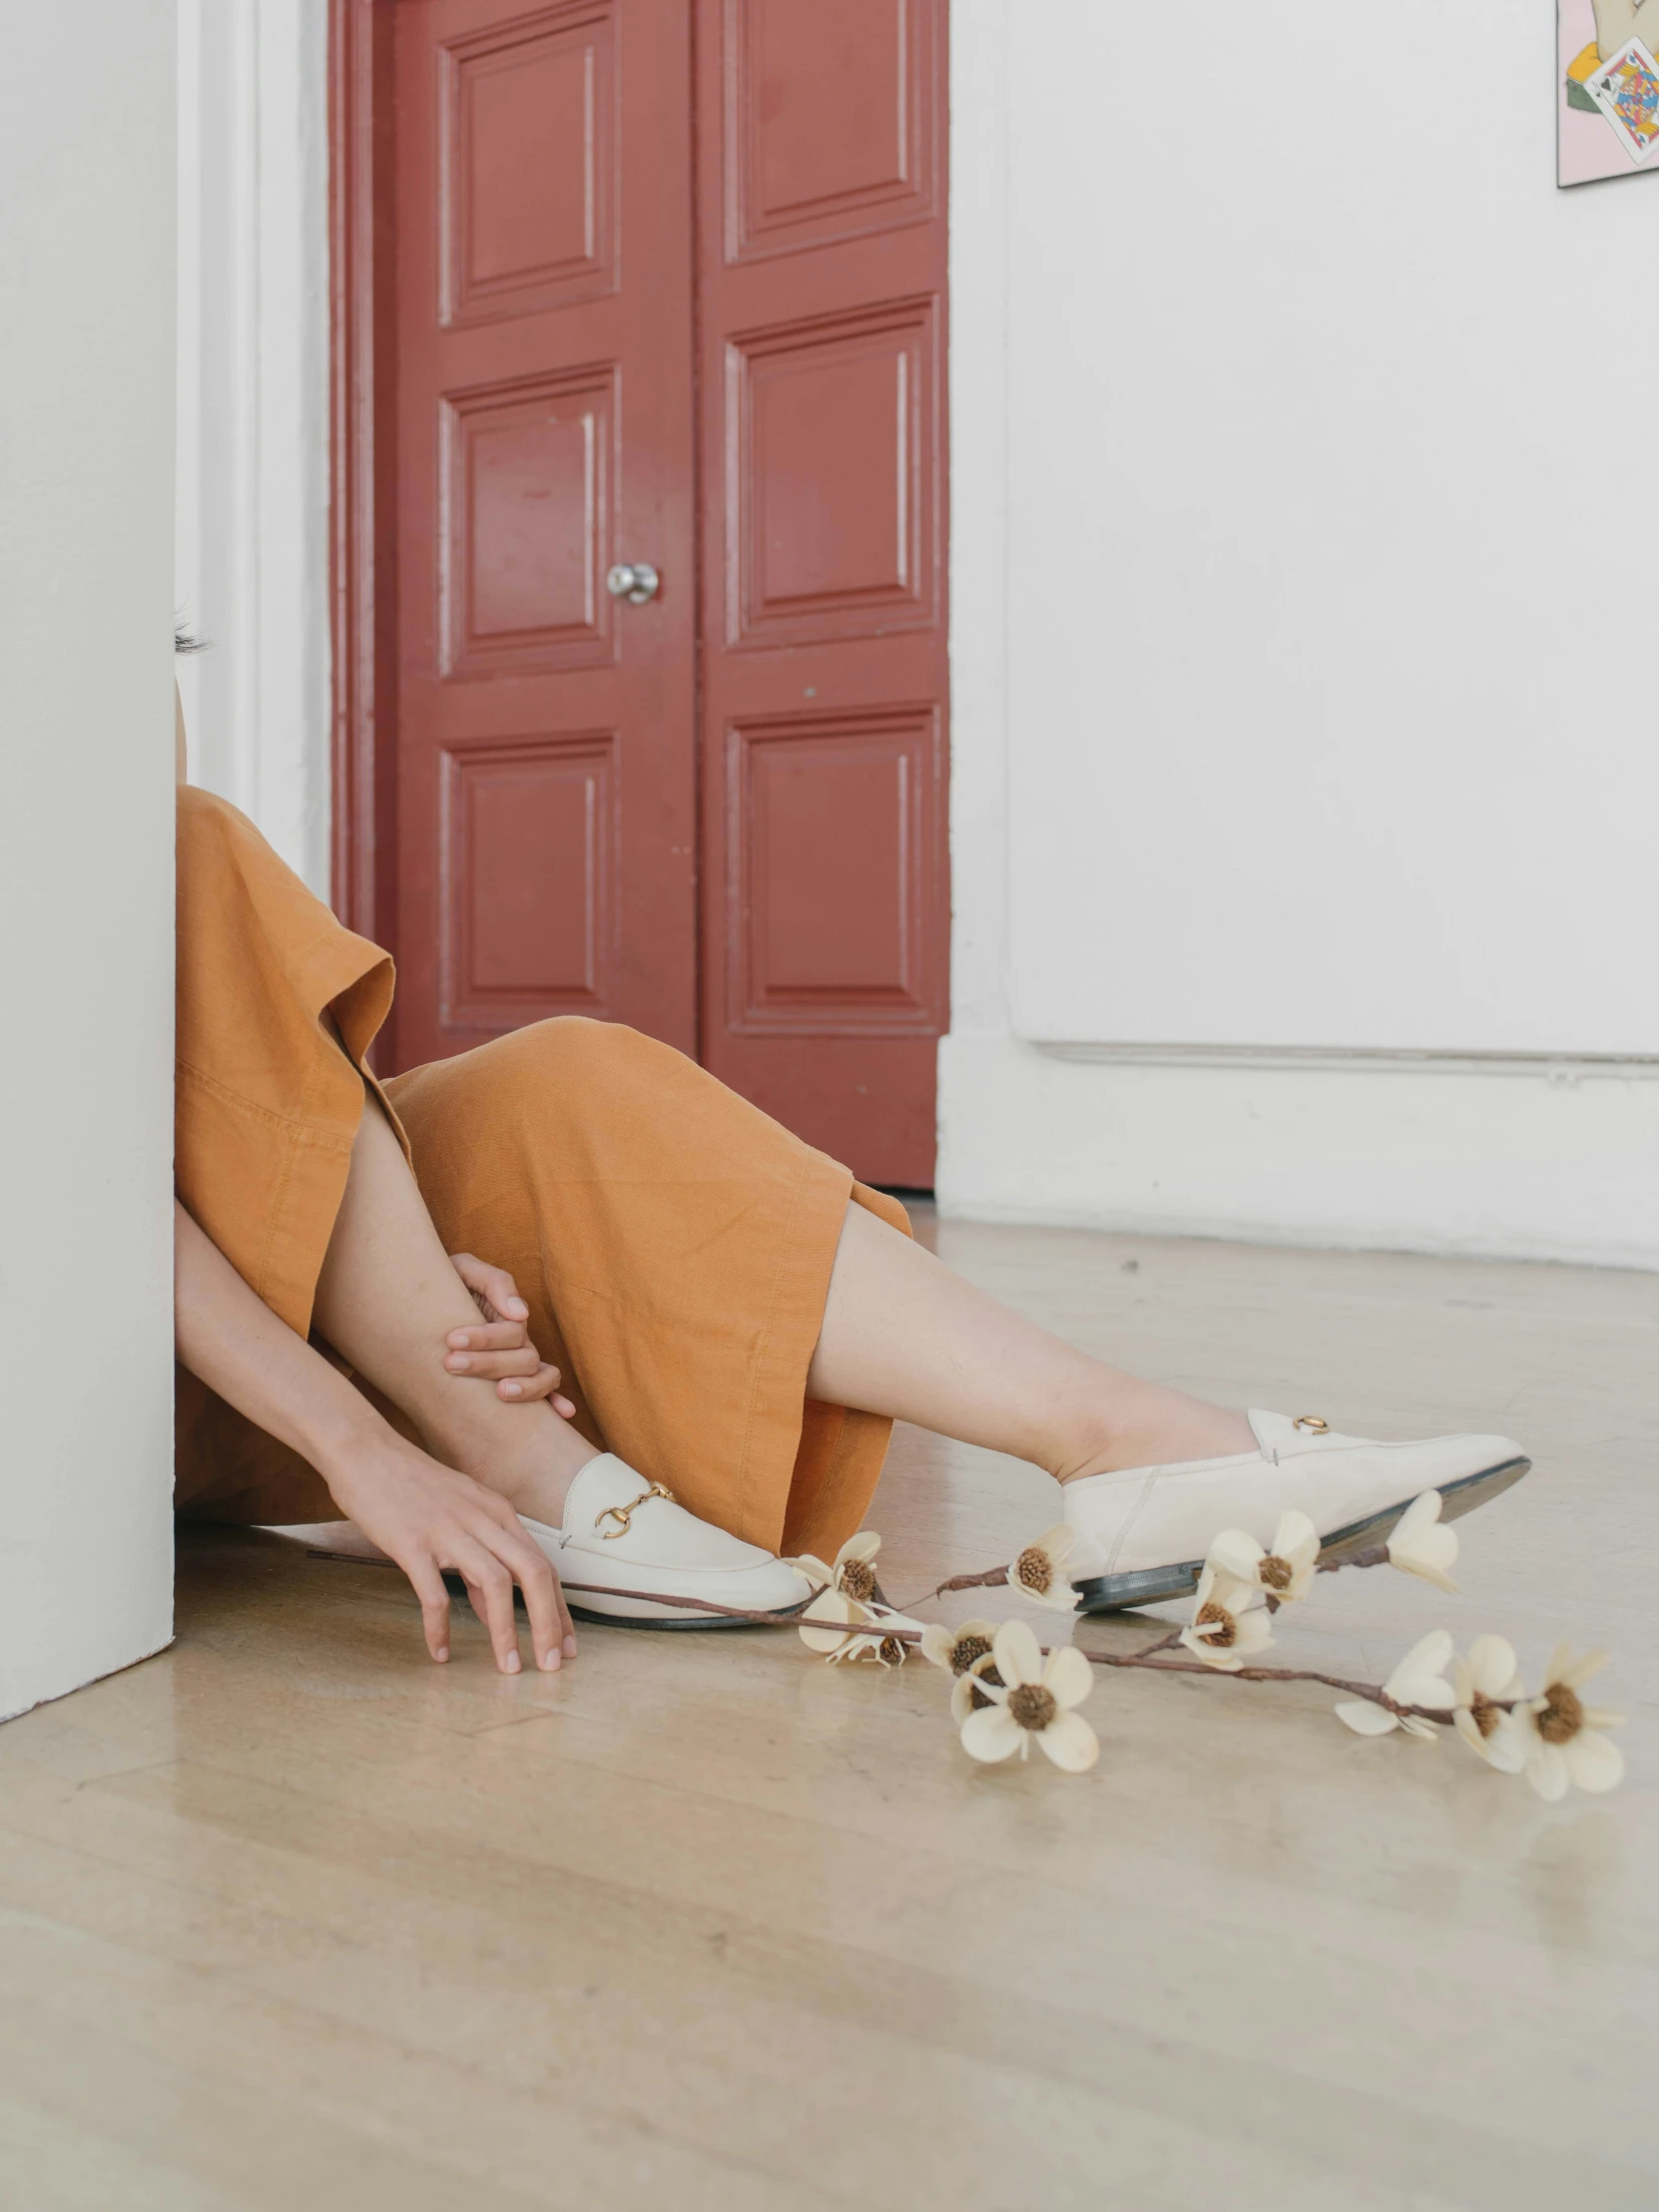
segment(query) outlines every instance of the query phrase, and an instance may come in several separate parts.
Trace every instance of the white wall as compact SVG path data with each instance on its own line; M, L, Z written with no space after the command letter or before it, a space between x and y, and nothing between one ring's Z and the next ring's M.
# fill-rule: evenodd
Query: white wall
M280 854L320 893L327 895L329 816L328 542L327 0L179 0L180 239L177 605L212 648L186 665L183 682L195 780L230 800L256 821Z
M171 1636L172 652L174 274L174 0L59 0L12 13L0 90L0 590L6 640L0 659L0 924L7 948L0 1007L0 1718L151 1653Z
M1172 44L1154 7L957 0L953 12L954 1030L941 1051L941 1203L956 1214L1659 1265L1659 874L1649 858L1659 798L1652 695L1659 626L1640 497L1614 459L1659 352L1659 287L1638 278L1659 246L1659 191L1642 180L1563 195L1553 187L1553 6L1500 0L1398 0L1390 10L1319 12L1282 0L1210 13L1189 42Z

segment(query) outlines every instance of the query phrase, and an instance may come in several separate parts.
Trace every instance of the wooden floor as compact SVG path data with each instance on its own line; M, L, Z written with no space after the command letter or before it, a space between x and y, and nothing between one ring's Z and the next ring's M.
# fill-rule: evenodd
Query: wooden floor
M541 2206L888 2212L1238 2212L1650 2211L1659 2201L1659 1727L1655 1727L1659 1278L945 1224L938 1247L964 1271L1084 1345L1194 1388L1386 1435L1497 1425L1530 1443L1534 1477L1463 1526L1460 1600L1386 1571L1328 1578L1280 1653L1380 1675L1426 1625L1510 1632L1532 1670L1559 1634L1614 1648L1604 1694L1629 1710L1630 1781L1618 1796L1546 1807L1461 1749L1348 1736L1319 1691L1108 1675L1089 1706L1104 1748L1092 1774L974 1769L957 1748L934 1670L826 1669L788 1632L659 1636L592 1629L566 1675L500 1679L470 1623L447 1671L423 1662L414 1605L387 1570L320 1560L276 1534L191 1533L181 1550L178 1645L162 1657L0 1729L0 2203L11 2212L497 2212ZM1031 1469L901 1432L873 1511L891 1594L997 1559L1052 1517L1053 1489ZM1080 1639L1128 1642L1134 1625L1092 1623Z

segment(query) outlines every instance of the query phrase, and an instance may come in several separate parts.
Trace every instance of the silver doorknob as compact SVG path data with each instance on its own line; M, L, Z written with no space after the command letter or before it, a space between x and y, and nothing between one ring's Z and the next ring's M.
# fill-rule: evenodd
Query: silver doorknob
M644 605L658 593L661 583L660 573L650 563L617 564L608 571L606 581L607 590L613 597L626 598L634 605Z

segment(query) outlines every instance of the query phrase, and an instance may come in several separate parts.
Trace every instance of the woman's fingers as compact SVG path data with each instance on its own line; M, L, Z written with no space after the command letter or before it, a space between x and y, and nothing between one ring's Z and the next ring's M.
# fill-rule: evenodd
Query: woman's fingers
M520 1559L531 1554L529 1571L534 1574L536 1561L547 1567L558 1625L559 1640L564 1658L575 1657L577 1648L575 1630L561 1582L545 1556L524 1529L519 1517L505 1501L492 1495L486 1502L485 1511L495 1523L495 1528L485 1533L485 1542L511 1566L526 1594L526 1609L530 1612L530 1587L519 1570ZM544 1647L537 1643L538 1662Z
M432 1557L421 1555L406 1561L399 1561L421 1604L423 1632L429 1653L434 1662L443 1663L449 1659L449 1597L441 1572Z
M511 1675L521 1672L513 1598L513 1575L481 1540L468 1538L455 1545L455 1566L465 1580L473 1610L488 1631L498 1670Z
M558 1369L542 1364L533 1377L504 1380L497 1383L497 1395L511 1402L549 1401L556 1412L566 1419L574 1418L575 1408L573 1401L556 1391L561 1373Z
M506 1270L488 1265L469 1252L449 1256L466 1287L475 1297L484 1299L503 1320L522 1322L528 1319L528 1306L519 1295L513 1278Z
M536 1664L545 1671L559 1668L569 1620L562 1610L557 1576L540 1548L526 1537L512 1544L512 1554L507 1562L524 1596Z
M542 1364L535 1348L522 1341L514 1346L473 1349L454 1348L445 1353L445 1369L451 1374L495 1381L510 1376L527 1376L536 1373Z

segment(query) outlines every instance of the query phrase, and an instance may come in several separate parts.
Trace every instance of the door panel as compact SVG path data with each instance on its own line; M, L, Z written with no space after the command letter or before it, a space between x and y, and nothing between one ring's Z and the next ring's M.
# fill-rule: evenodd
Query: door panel
M933 460L938 444L933 300L923 299L872 313L858 312L732 338L728 343L727 503L736 523L736 586L729 603L731 644L794 644L884 635L899 627L930 629L936 624L937 522Z
M870 1181L923 1186L932 1182L935 1042L946 1022L944 298L946 273L943 159L945 0L698 0L700 113L722 123L701 133L699 275L703 353L704 581L704 1061L719 1075Z
M727 259L736 262L870 234L933 217L940 204L935 148L939 121L935 10L915 0L728 0L724 24L724 108L729 150L725 178Z
M691 396L690 38L678 0L572 0L528 11L509 0L401 0L394 12L398 665L398 1067L447 1055L546 1014L577 1011L636 1024L690 1051L696 1048L695 615ZM639 608L607 594L605 572L618 560L652 562L664 577L660 596Z

